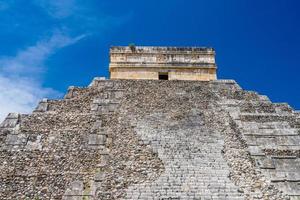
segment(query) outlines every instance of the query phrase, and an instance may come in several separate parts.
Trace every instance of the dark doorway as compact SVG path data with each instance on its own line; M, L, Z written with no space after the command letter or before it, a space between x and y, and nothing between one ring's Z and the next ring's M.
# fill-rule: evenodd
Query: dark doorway
M166 73L159 73L159 80L168 80L168 74Z

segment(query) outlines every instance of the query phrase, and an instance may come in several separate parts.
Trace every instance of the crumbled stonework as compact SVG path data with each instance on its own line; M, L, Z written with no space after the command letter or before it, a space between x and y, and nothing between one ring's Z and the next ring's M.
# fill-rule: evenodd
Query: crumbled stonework
M244 91L233 81L222 80L209 82L189 81L111 80L95 79L89 87L85 88L70 87L64 99L60 100L43 99L31 115L10 114L0 126L0 199L63 199L67 200L88 199L206 199L295 199L300 198L299 180L300 122L299 113L294 111L286 104L274 104L265 96L249 91Z

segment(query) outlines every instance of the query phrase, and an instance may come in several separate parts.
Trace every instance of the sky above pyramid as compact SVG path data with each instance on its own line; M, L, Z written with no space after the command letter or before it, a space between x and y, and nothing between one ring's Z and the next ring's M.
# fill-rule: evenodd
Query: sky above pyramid
M300 7L300 2L296 0L206 0L159 0L129 0L125 1L117 0L104 1L94 0L0 0L0 121L9 112L16 112L29 113L41 98L61 98L70 85L85 86L96 76L108 76L109 47L113 45L127 45L133 43L137 45L164 46L206 46L215 48L218 68L218 78L225 79L234 79L245 89L254 90L267 95L275 102L287 102L296 109L300 109L300 86L299 82L300 62L300 15L298 11Z

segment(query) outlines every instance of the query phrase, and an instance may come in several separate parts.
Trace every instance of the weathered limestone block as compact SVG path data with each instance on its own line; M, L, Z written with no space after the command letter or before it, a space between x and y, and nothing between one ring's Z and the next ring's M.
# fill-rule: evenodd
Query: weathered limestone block
M272 159L272 158L261 156L257 157L259 156L255 156L255 158L257 166L258 166L262 169L275 169L275 165L273 160Z
M89 193L91 197L94 197L91 199L100 199L98 198L96 197L100 195L98 194L101 193L104 191L102 181L103 180L99 181L101 180L97 181L99 180L94 180L92 181L91 182L90 191Z
M96 103L92 103L91 106L91 110L92 112L96 112L98 109L99 105Z
M273 157L276 167L277 170L282 171L287 171L287 170L291 172L300 172L300 163L299 161L300 159L295 156L276 156L278 157Z
M298 134L298 129L288 128L290 129L287 128L283 129L267 129L249 130L245 131L245 135L262 136L297 136Z
M270 102L270 100L268 96L264 95L259 95L259 100L262 101L266 102Z
M99 162L98 167L103 167L107 166L109 161L110 157L109 153L105 150L102 150L100 153L102 154L100 160L100 164Z
M286 172L286 174L287 180L296 182L300 182L300 171L295 171L293 172Z
M246 134L248 135L244 135L245 138L249 146L250 145L256 146L254 145L260 146L263 148L275 148L278 146L297 146L299 143L299 139L300 141L299 135L291 136L262 136L252 135Z
M289 105L286 103L273 103L273 104L275 108L277 113L284 114L288 114L293 112L293 108Z
M117 101L111 100L113 99L107 99L97 98L95 99L94 99L91 105L91 111L106 114L104 113L109 113L114 112L117 108L119 104L119 102Z
M89 194L85 194L84 190L84 186L83 181L73 181L70 185L68 189L65 192L63 198L63 200L78 200L87 199L91 200L94 198Z
M9 113L7 117L5 119L0 125L0 128L12 128L16 127L17 123L18 124L20 116L18 113Z
M100 89L109 89L114 88L115 84L113 81L109 80L95 80L94 85L93 83L93 87L96 87Z
M74 97L74 92L75 86L70 86L69 85L68 90L65 96L64 97L65 99L69 99Z
M262 149L261 147L257 146L248 146L248 150L251 155L254 156L264 156L265 154Z
M88 87L95 87L97 82L97 81L101 81L106 80L106 77L94 77L92 81L89 85Z
M122 98L125 90L123 89L107 89L106 92L107 92L106 95L107 93L107 98L111 99L118 100Z
M28 140L26 147L26 149L31 151L36 150L42 150L42 144L41 140L42 136L40 135L37 136L35 141L32 141Z
M91 129L91 132L94 133L101 129L102 125L102 121L101 120L97 120L94 124Z
M93 104L104 105L106 105L110 103L112 101L109 99L104 99L98 98L93 100Z
M279 182L273 182L273 183L276 187L281 189L284 193L289 194L291 198L291 200L299 199L300 197L299 183L297 182L281 181L277 181Z
M27 139L28 137L24 134L9 134L8 136L7 134L6 140L6 144L9 145L14 145L12 146L19 145L23 145L27 143Z
M47 100L46 98L42 100L38 105L34 111L35 112L44 112L48 111L48 98Z
M107 138L107 136L102 134L90 134L89 136L89 140L88 144L90 145L97 146L101 145L105 145Z

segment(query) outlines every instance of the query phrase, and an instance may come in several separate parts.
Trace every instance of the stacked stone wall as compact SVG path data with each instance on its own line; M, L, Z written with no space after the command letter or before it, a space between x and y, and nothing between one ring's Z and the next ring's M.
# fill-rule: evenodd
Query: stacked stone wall
M233 80L222 80L206 82L192 81L124 80L103 80L97 79L87 88L70 87L64 99L60 100L43 99L31 115L9 114L0 127L0 170L0 199L64 199L68 200L91 199L247 199L300 199L299 172L300 141L299 134L300 122L299 114L286 104L274 104L267 97L254 92L242 90Z

